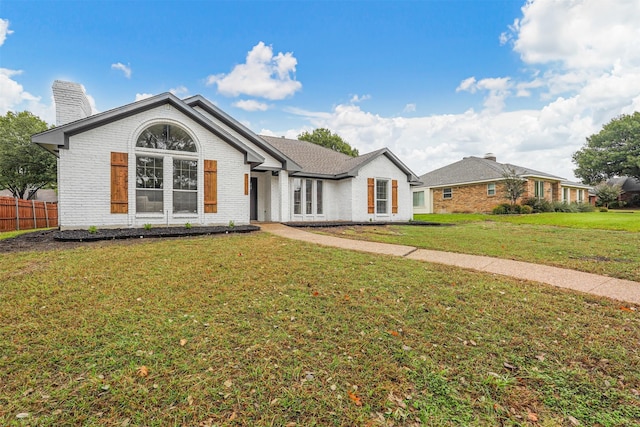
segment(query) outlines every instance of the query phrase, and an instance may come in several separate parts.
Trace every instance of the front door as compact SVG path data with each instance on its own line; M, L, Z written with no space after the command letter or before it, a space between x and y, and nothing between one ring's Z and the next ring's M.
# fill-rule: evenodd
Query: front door
M258 180L256 177L251 177L250 180L250 220L257 221L258 219L258 192L257 188Z

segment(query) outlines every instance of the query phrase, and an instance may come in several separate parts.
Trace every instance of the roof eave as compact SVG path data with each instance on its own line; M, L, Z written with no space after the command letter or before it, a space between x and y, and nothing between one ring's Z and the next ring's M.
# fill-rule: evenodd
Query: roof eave
M213 104L207 99L200 95L196 95L183 100L186 104L192 107L196 106L200 107L246 138L250 140L282 163L284 169L291 172L301 171L302 167L271 145L266 141Z
M135 114L149 110L165 104L169 104L184 114L193 119L200 124L244 154L246 163L258 164L266 161L263 157L241 142L236 138L195 110L171 93L165 93L139 101L111 110L88 117L32 136L31 141L45 147L48 151L57 152L55 148L69 149L69 137Z

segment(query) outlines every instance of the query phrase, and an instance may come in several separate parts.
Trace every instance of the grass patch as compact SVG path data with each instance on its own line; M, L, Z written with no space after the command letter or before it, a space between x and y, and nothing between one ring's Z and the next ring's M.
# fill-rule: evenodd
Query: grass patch
M567 292L546 286L403 259L331 249L259 233L253 235L196 238L111 245L45 253L14 253L0 257L0 425L288 425L432 425L524 425L533 413L543 425L567 425L570 415L585 425L633 425L640 417L639 313L610 300ZM29 414L25 421L15 417L20 413Z
M35 232L39 232L47 230L50 230L50 228L46 228L42 229L43 228L39 229L19 230L14 231L2 232L0 232L0 240L12 238L20 235Z
M615 230L619 231L640 232L640 211L626 210L617 210L605 212L563 213L554 212L525 215L499 215L477 214L419 214L414 216L414 220L448 223L462 223L486 221L519 224L541 225L583 229Z

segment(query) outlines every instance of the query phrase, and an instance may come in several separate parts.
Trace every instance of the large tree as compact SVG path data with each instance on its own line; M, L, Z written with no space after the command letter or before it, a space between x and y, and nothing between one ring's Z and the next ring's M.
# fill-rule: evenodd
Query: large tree
M635 112L630 115L622 115L612 120L598 133L588 137L585 146L573 155L573 161L578 167L574 171L576 176L582 179L585 183L593 185L615 176L629 176L640 179L640 112Z
M17 113L9 112L4 116L0 116L0 189L9 189L14 197L25 199L33 198L37 190L56 182L56 158L45 150L31 142L31 135L44 131L49 128L46 122L29 112L25 111Z
M310 142L348 155L356 158L359 154L358 150L345 141L337 134L332 133L329 129L323 128L317 128L311 133L305 131L303 134L298 135L298 139Z

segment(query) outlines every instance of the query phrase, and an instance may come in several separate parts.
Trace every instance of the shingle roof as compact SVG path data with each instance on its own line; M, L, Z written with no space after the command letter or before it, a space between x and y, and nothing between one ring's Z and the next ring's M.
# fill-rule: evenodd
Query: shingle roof
M358 170L367 163L380 156L385 156L407 175L408 181L415 185L418 181L417 176L392 153L386 148L381 149L355 157L349 156L309 142L278 137L260 135L261 138L302 167L301 171L294 173L300 175L323 176L335 178L342 178L357 175Z
M313 174L328 175L336 175L348 171L347 163L352 157L309 142L278 137L260 135L260 137L275 148L291 158L295 162L302 167L302 172Z
M532 176L547 178L557 180L563 180L563 178L521 166L505 163L500 163L489 159L470 156L451 164L427 173L418 178L427 187L431 187L487 181L502 179L506 169L512 169L517 175L525 177Z
M619 177L608 179L607 183L611 185L620 185L622 190L626 192L636 192L640 191L640 180L636 179L636 178L624 176L625 177Z

